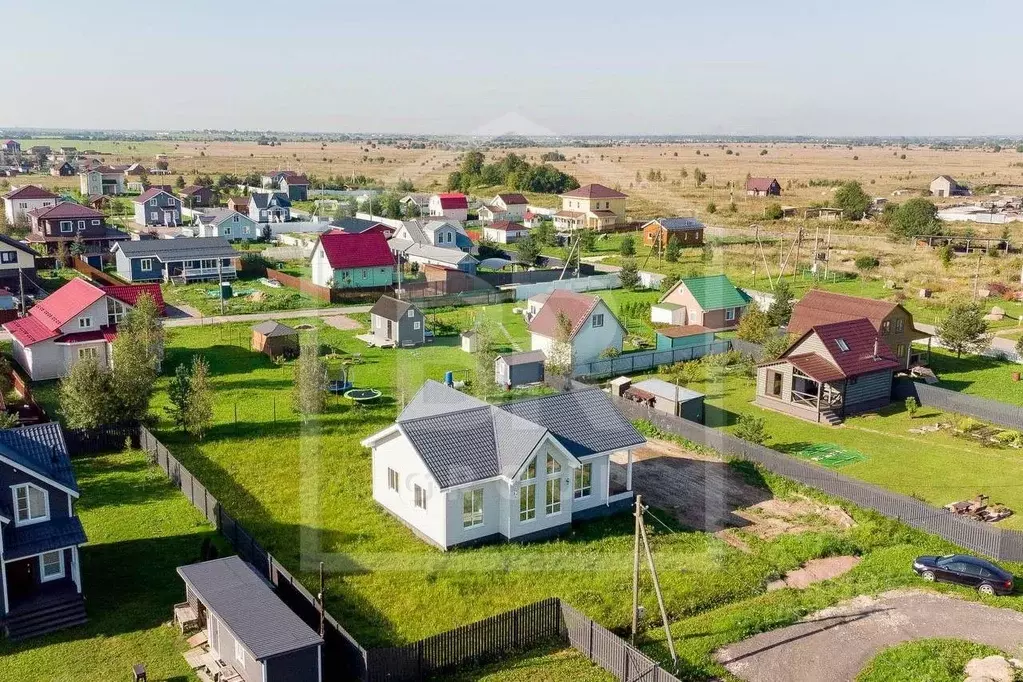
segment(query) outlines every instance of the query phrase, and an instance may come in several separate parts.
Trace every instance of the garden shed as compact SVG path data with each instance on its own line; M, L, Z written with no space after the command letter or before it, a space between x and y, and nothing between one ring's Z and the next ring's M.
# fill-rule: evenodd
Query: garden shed
M252 350L263 353L273 358L282 356L287 358L296 357L299 352L299 331L278 322L270 320L261 323L253 327L252 342Z
M543 351L536 350L502 355L495 360L495 383L508 389L527 384L542 382L544 378L544 365L546 357Z
M619 382L616 386L622 397L648 406L662 412L700 423L704 421L704 407L705 395L687 388L656 378L641 381L634 384L630 382L623 383Z
M461 332L460 338L461 348L464 352L475 353L477 349L477 333L472 330Z
M700 325L674 325L658 329L656 333L656 350L661 351L711 345L715 340L715 333L711 330Z

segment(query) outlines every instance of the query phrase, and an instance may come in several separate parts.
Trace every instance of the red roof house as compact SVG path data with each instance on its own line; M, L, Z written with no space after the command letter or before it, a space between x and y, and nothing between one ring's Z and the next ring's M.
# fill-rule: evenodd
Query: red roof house
M395 275L395 260L384 235L374 230L353 234L332 229L320 236L313 250L311 261L313 282L318 285L333 288L363 288L392 286Z
M781 193L781 187L777 179L764 177L752 177L746 180L746 189L747 195L754 196L779 196Z

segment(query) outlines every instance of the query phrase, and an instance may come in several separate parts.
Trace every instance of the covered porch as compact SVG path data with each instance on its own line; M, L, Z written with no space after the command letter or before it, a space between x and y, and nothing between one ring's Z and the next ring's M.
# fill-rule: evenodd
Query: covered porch
M185 282L217 279L232 280L237 279L237 271L231 259L219 259L207 259L172 261L167 262L164 271L164 281L181 281Z
M782 412L818 423L839 424L844 419L846 396L846 377L831 363L817 355L808 354L792 356L758 368L758 387L755 403L766 408Z

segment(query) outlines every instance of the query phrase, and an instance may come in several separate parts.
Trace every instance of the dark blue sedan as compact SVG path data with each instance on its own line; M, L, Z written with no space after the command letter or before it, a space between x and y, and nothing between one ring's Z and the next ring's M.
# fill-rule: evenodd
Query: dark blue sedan
M929 556L916 557L913 564L913 570L925 580L947 582L976 588L980 593L988 595L1003 595L1013 592L1014 579L1012 574L990 562L973 556L963 555Z

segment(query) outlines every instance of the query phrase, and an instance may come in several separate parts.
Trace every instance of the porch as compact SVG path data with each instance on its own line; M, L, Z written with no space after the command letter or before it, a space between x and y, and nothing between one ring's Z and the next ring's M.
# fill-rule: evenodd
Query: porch
M64 578L37 585L33 591L10 596L11 608L5 617L0 621L8 637L14 641L30 638L58 630L81 625L87 622L84 600L72 578Z
M164 272L165 281L171 281L177 283L185 283L195 281L224 279L222 280L232 280L237 279L237 271L232 262L218 265L217 259L203 259L191 261L172 261L167 263Z
M754 403L760 406L818 423L839 424L843 421L845 410L845 380L824 376L817 372L811 377L812 367L801 369L796 362L792 362L761 368L762 380L757 382L762 388L757 393Z

